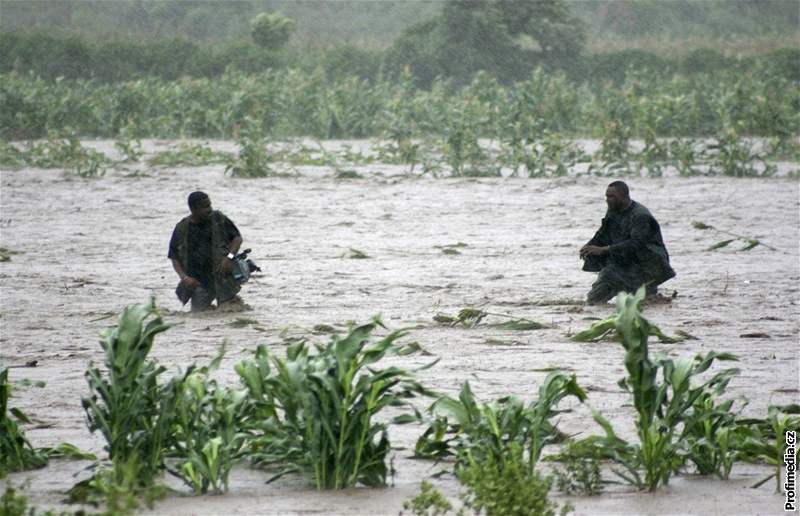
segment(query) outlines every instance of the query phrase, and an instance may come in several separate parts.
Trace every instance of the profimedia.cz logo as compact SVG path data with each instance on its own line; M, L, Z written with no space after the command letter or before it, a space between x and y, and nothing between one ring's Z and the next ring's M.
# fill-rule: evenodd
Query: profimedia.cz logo
M786 449L784 456L785 474L786 479L784 486L786 497L784 508L785 511L797 511L796 477L797 461L797 452L796 435L795 431L787 431L785 439Z

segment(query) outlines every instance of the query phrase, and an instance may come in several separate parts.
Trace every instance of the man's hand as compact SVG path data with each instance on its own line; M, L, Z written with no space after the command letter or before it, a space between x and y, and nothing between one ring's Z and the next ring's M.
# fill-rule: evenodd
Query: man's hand
M579 254L580 258L583 259L589 256L600 256L608 253L609 249L607 246L602 246L586 245L580 249Z
M180 284L185 287L189 289L193 289L197 288L201 286L200 282L194 278L187 275L182 278Z
M233 260L229 259L230 258L224 257L218 264L217 269L217 273L228 273L232 271L233 267Z

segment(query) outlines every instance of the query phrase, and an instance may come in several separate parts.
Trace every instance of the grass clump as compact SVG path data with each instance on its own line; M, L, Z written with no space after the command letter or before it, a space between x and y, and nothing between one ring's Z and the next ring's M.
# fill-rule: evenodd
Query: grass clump
M447 498L427 481L422 481L420 487L420 493L411 500L404 502L403 509L410 510L413 515L418 516L443 516L454 508Z
M601 457L596 453L592 454L591 450L587 452L576 449L575 443L569 442L564 447L556 456L546 458L550 460L558 460L561 464L555 467L553 471L557 489L566 494L576 494L584 496L592 496L600 494L604 488L604 484L601 473L600 465Z

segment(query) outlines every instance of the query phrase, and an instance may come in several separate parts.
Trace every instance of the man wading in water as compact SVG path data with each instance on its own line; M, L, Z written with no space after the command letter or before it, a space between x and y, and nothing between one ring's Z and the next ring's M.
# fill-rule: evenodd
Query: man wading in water
M608 211L602 221L601 227L590 241L579 250L579 257L584 260L583 271L600 272L587 297L587 303L594 304L606 302L621 291L634 292L642 285L646 285L648 298L656 295L658 286L676 275L669 263L669 256L663 241L659 225L647 208L630 199L628 186L623 181L615 181L608 186L605 194Z
M230 302L242 303L237 294L241 287L232 274L233 260L243 241L239 232L234 223L219 211L212 210L211 201L205 192L196 191L189 195L188 202L191 214L183 219L175 226L170 242L168 255L180 280L175 293L184 305L191 299L191 310L195 312L209 309L215 298L218 305Z

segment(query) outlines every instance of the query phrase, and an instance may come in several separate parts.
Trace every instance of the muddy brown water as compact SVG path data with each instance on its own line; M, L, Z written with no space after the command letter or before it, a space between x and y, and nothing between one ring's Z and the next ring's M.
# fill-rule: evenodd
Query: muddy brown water
M25 431L36 447L66 441L100 454L103 440L88 433L79 398L88 392L83 373L90 361L102 362L98 335L125 305L155 297L167 320L180 323L157 338L152 356L171 370L209 361L223 340L228 350L220 372L222 382L236 383L233 365L262 343L281 353L284 344L279 334L310 335L315 324L341 325L380 314L390 328L413 327L410 337L442 360L418 377L430 388L453 395L466 379L482 401L513 393L529 401L552 366L573 372L590 397L587 405L565 399L558 427L580 435L601 432L591 419L589 405L601 411L625 438L634 438L632 404L616 384L624 373L622 348L614 343L574 344L567 336L612 313L613 306L587 307L580 304L594 277L581 271L576 251L595 231L603 215L606 178L587 177L532 180L519 178L443 179L405 176L401 167L377 165L358 168L366 178L335 181L331 169L302 167L299 176L250 180L225 178L222 166L164 169L135 165L91 181L70 177L57 170L2 170L0 246L17 253L0 265L0 361L16 366L36 359L38 367L12 369L12 379L46 380L45 388L18 387L11 402L34 419ZM730 383L729 394L749 399L743 414L763 417L768 405L798 402L800 190L795 179L668 178L628 179L633 198L649 207L659 221L678 276L661 287L666 294L678 293L672 304L647 307L645 314L668 334L681 329L698 338L675 344L652 344L652 349L677 357L715 350L737 353L742 373ZM221 496L170 496L154 505L154 514L397 514L418 489L419 482L443 466L409 458L420 426L392 427L395 473L388 488L317 492L296 476L265 485L268 474L242 465L232 472L229 492ZM263 273L246 284L241 295L252 310L189 315L174 297L176 277L165 254L173 226L186 212L185 195L197 188L209 192L214 205L235 220ZM578 514L765 514L781 512L783 496L773 493L773 482L754 490L748 487L772 471L766 466L736 464L729 481L680 474L655 494L639 493L625 485L612 485L600 497L554 496L559 501L570 500ZM35 506L61 508L62 493L85 474L86 462L55 460L45 469L10 475L4 482L27 483L26 492ZM444 327L431 320L438 313L452 314L469 305L550 324L550 329L531 331ZM692 228L695 220L770 244L740 253L738 243L712 253L706 248L726 235ZM451 477L431 481L455 501L460 487ZM413 356L388 361L408 368L425 364L431 357ZM229 326L238 316L258 320L258 328ZM151 153L175 142L145 142ZM349 259L351 248L367 253L368 259ZM459 243L460 254L445 254L442 248ZM91 142L111 154L112 142ZM230 142L216 142L215 147L229 151ZM135 169L146 175L127 177Z

